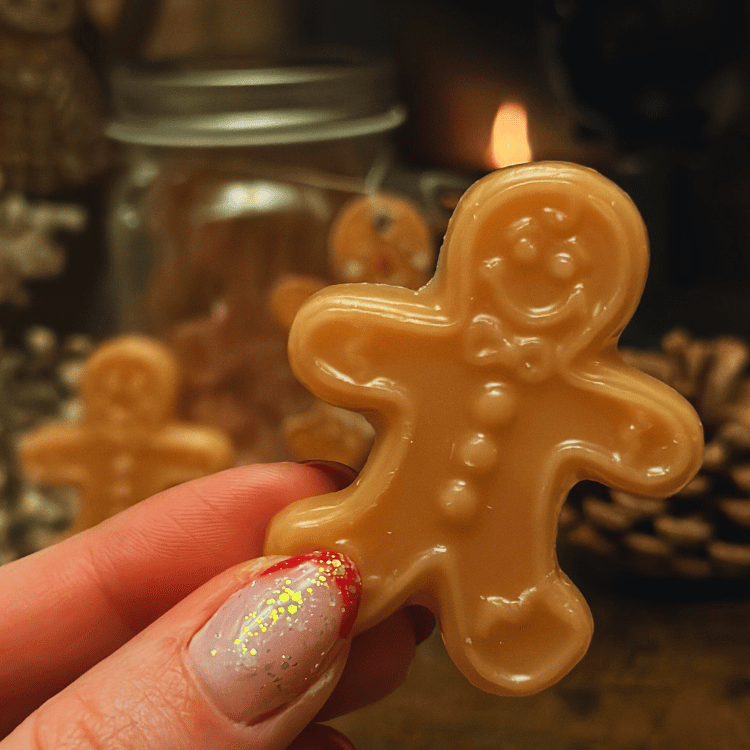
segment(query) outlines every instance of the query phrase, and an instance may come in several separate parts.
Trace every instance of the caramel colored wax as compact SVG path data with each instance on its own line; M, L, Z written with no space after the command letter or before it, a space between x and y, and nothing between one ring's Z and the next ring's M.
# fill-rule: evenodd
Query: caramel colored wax
M213 428L174 421L179 375L176 359L165 346L148 337L124 336L105 343L87 360L81 387L86 415L80 424L54 423L43 426L23 438L20 451L23 469L29 478L44 484L77 486L79 490L79 513L71 533L90 527L132 504L169 487L231 466L233 457L232 446L225 434Z
M702 449L702 426L688 402L665 385L625 364L616 350L617 338L637 306L647 272L648 250L644 225L633 203L619 188L592 170L564 163L535 163L502 170L479 180L461 199L450 222L434 279L419 291L369 284L338 285L317 293L301 309L290 332L290 358L297 376L321 399L366 414L378 431L374 447L355 484L337 493L299 501L277 515L267 535L267 554L293 554L319 548L344 552L359 565L365 584L357 629L364 630L407 603L425 604L437 614L448 653L472 684L498 694L529 694L558 680L584 655L593 626L585 600L558 567L555 551L556 522L564 498L575 483L588 478L641 495L674 494L699 469Z
M334 221L329 239L330 262L336 277L343 281L362 281L391 284L414 288L420 287L429 279L434 263L435 253L430 229L417 208L408 201L398 196L381 193L356 197L343 208Z

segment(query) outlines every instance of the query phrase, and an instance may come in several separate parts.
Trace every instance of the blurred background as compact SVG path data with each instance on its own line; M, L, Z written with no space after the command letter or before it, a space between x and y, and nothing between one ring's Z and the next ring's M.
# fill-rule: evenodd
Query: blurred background
M136 0L0 0L0 485L0 563L50 544L71 519L70 499L26 478L15 453L19 437L50 418L76 423L86 411L76 391L87 356L100 341L129 330L154 334L179 356L187 385L178 416L227 430L241 463L336 448L329 456L361 466L372 441L369 425L310 401L285 366L285 332L303 298L335 280L366 280L417 286L428 278L451 210L463 189L492 169L535 160L567 160L595 168L627 190L643 215L651 239L652 267L641 304L622 338L635 364L676 386L700 410L709 447L702 471L686 491L666 502L609 494L601 487L581 487L562 510L560 548L563 567L585 591L598 625L593 645L583 663L554 688L530 699L500 699L471 688L448 661L435 635L425 645L405 687L377 706L337 722L362 750L454 748L464 750L740 750L750 748L750 387L750 3L745 0L537 0L491 3L466 0ZM395 207L353 226L382 242L372 269L334 233L352 196L396 195ZM403 241L386 234L403 223Z
M190 0L134 1L88 0L67 32L97 76L105 118L112 115L112 100L108 97L109 71L122 60L241 57L256 64L272 64L299 47L341 44L387 56L395 64L399 100L407 107L408 119L393 135L400 161L416 169L448 169L472 178L503 164L531 159L567 159L595 167L623 186L637 202L649 229L653 255L648 291L626 338L652 346L674 325L687 326L697 334L750 333L750 229L748 225L748 6L743 0L630 2L582 0L483 4L477 2L364 0L356 3L322 0L316 2L229 0L213 3ZM72 330L81 330L86 313L66 299L72 283L91 288L106 261L101 245L104 188L117 173L117 147L105 170L89 181L80 178L73 191L55 190L53 196L93 207L85 229L66 239L70 247L66 272L54 282L42 281L33 296L38 309L1 308L6 330L53 318L60 326L59 309L72 308L67 320ZM13 121L9 103L4 116Z

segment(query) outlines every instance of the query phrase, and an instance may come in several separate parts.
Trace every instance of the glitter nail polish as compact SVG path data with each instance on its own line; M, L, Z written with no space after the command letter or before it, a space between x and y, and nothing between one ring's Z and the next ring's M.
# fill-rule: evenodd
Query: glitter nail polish
M188 652L200 682L212 702L229 718L247 724L254 724L299 696L319 679L347 646L347 639L357 613L361 587L359 573L351 562L341 554L319 552L287 559L270 567L244 588L234 594L190 641Z

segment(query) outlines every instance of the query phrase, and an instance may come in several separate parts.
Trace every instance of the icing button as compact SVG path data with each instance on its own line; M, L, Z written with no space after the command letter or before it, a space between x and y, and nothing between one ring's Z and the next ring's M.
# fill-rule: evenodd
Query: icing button
M485 384L483 389L474 400L472 412L474 417L483 424L497 426L509 423L516 414L518 407L518 397L511 385L507 383L491 382Z
M482 433L476 433L464 439L458 446L458 458L465 466L483 472L488 471L494 467L498 458L498 450L495 441Z
M466 523L475 516L479 502L477 494L471 484L465 480L456 478L449 481L439 493L438 500L445 516L452 522Z
M135 460L133 455L127 452L121 452L112 459L112 465L113 473L120 476L132 472L135 466Z

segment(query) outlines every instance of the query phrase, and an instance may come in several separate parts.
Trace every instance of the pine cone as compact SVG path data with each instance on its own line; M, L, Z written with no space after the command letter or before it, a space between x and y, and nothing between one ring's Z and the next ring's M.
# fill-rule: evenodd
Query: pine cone
M610 489L593 482L584 482L575 487L567 500L560 518L560 543L576 549L583 549L599 558L605 558L624 570L641 574L689 579L750 578L750 373L750 345L736 338L725 336L709 341L696 340L683 330L676 330L664 337L661 352L622 351L626 361L671 386L691 402L704 422L705 448L702 466L695 478L680 492L666 499L645 498Z

